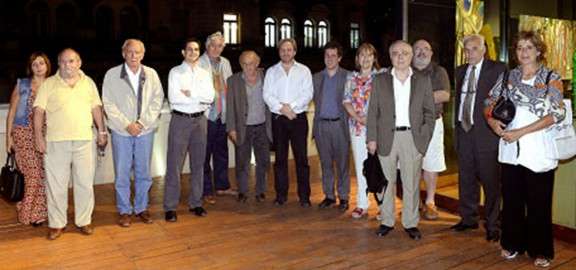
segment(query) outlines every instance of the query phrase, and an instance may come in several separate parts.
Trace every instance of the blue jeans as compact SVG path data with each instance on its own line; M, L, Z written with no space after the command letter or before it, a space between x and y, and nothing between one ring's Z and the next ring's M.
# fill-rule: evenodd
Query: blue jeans
M152 132L138 137L128 136L124 136L112 131L112 143L115 177L116 205L120 214L139 214L147 209L149 200L148 193L152 184L152 179L150 175L150 165L154 133ZM134 206L130 203L131 191L131 184L130 179L132 168L134 169L134 183L135 187Z

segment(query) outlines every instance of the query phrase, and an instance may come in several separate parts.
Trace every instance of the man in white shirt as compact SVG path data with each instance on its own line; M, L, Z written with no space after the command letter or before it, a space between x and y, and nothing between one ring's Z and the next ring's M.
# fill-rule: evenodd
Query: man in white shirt
M309 168L307 154L307 145L308 125L306 112L313 95L312 75L308 67L299 63L294 60L297 48L295 40L290 38L281 40L278 45L281 61L268 69L265 76L263 93L264 99L272 113L273 144L276 152L274 169L276 197L274 203L279 206L284 205L286 201L289 187L288 170L288 146L291 145L296 165L299 201L302 207L310 207L310 195Z
M181 168L187 151L189 154L190 176L190 189L188 197L189 210L199 217L208 214L202 206L203 178L203 168L206 148L207 122L206 113L214 99L214 90L212 81L208 72L199 67L200 42L195 39L189 39L185 43L182 53L184 60L182 64L171 69L169 75L168 90L168 97L172 111L168 139L167 170L165 180L164 209L166 221L173 222L177 220L176 210L179 203L180 193L180 178Z
M112 135L112 145L114 158L115 178L116 204L120 216L118 222L121 227L130 227L132 213L145 223L153 223L148 211L148 193L152 184L152 179L150 173L150 164L153 145L154 132L158 125L160 113L164 98L164 94L160 80L155 70L141 64L145 51L142 41L135 39L127 39L122 47L122 54L126 62L108 70L104 78L102 94L102 98L107 118L107 123ZM130 203L131 191L131 183L130 178L132 167L134 172L134 205Z
M395 222L395 201L397 168L399 164L402 180L403 198L402 225L410 238L417 240L421 238L421 234L417 227L419 220L419 186L422 158L426 151L431 138L435 123L435 112L431 81L427 76L420 73L413 73L410 66L413 54L412 47L407 43L401 40L393 43L388 49L393 67L391 71L378 75L373 82L373 89L370 99L367 121L367 141L368 152L372 154L378 154L384 175L389 180L388 185L378 196L384 201L380 206L381 222L377 235L385 236L393 229Z

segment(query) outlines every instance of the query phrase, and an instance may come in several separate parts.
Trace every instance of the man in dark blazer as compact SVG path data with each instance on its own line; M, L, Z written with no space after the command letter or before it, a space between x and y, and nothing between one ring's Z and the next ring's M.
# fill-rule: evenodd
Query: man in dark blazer
M350 181L349 176L349 147L350 141L347 114L342 102L348 71L340 67L339 63L342 57L342 46L335 41L331 41L324 46L324 57L325 69L313 75L313 82L314 92L313 99L315 106L315 112L313 126L313 137L315 140L321 163L323 192L325 196L324 200L319 204L319 208L327 208L336 203L336 198L334 188L336 178L336 174L338 176L337 187L339 202L338 208L342 211L346 211L349 207L348 200L349 202ZM333 171L333 163L336 167Z
M387 179L396 180L397 168L399 164L402 178L403 199L402 224L409 237L416 240L421 239L421 234L417 227L419 220L419 186L422 158L426 151L431 138L435 124L435 112L431 81L429 77L420 73L414 73L410 67L413 54L412 47L404 41L396 41L390 46L389 53L393 67L391 71L378 75L373 82L373 88L370 99L367 121L367 134L368 152L372 154L377 153L379 157L383 172ZM384 202L380 205L381 219L381 224L377 234L382 237L387 234L393 229L395 221L394 211L395 207L394 197L396 188L395 181L389 181L389 186L378 195Z
M489 127L483 116L484 103L498 76L506 70L506 65L484 58L485 51L484 38L479 35L469 35L463 39L465 55L467 63L457 67L455 73L456 89L454 108L455 106L455 146L458 157L459 171L459 213L462 220L451 228L456 231L462 231L478 228L478 208L480 197L480 183L485 195L484 209L486 236L487 241L499 241L499 235L500 188L499 167L497 160L498 152L498 137Z
M263 99L262 89L264 76L262 70L258 68L261 58L253 51L244 51L238 58L243 71L234 74L227 80L228 88L226 99L228 103L228 108L226 112L226 129L231 140L235 145L235 171L239 189L238 202L247 202L249 168L252 150L254 151L256 163L255 199L259 202L263 201L265 197L267 174L270 162L270 156L269 145L272 139L271 120L271 114Z

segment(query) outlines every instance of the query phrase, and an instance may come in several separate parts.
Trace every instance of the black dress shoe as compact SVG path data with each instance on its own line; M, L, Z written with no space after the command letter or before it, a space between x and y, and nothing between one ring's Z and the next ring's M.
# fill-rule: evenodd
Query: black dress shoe
M393 227L391 227L384 225L380 225L379 228L376 233L378 235L376 236L382 237L386 235L391 231L393 230Z
M311 207L311 202L308 200L303 200L305 201L300 201L300 206L303 208L307 208Z
M404 229L405 231L411 239L418 240L422 239L421 238L421 233L418 228L414 227L412 228L406 228Z
M500 239L500 232L497 230L489 230L491 231L487 231L486 236L486 240L490 242L498 242Z
M203 217L207 215L207 211L202 207L196 207L194 208L190 208L189 211L194 213L196 216Z
M239 193L237 199L237 201L242 203L246 203L248 198L244 193Z
M461 221L460 222L450 227L450 229L454 230L459 232L471 229L478 229L478 227L479 227L477 223L469 225L465 224Z
M176 211L166 211L165 214L165 220L168 222L176 222L177 220L177 216Z
M347 200L340 200L340 202L338 206L338 209L341 211L345 211L349 209L349 204Z
M334 199L326 198L318 205L318 208L323 209L327 208L333 205L336 201Z
M263 193L256 195L255 198L257 202L263 202L265 199L265 194Z

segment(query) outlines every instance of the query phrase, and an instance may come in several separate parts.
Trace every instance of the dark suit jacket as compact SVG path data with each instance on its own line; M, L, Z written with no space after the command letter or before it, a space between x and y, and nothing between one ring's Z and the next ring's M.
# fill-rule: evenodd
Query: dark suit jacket
M395 122L396 118L395 105L393 82L393 78L390 72L386 72L376 76L373 82L373 89L370 97L367 121L367 141L376 141L378 154L384 156L390 155L395 133ZM411 131L417 150L424 156L432 135L435 123L435 108L432 90L431 80L428 76L415 72L411 77L410 104L409 106Z
M479 77L477 81L476 97L475 98L473 115L474 125L471 131L475 136L475 142L478 148L484 151L497 151L499 138L491 129L485 120L483 111L485 107L484 103L491 89L496 82L499 75L506 70L506 66L502 63L493 61L488 59L484 59L482 65ZM454 118L456 130L455 131L455 149L459 149L459 135L462 131L458 118L461 100L463 82L465 78L466 72L469 65L464 64L457 67L455 71L455 101L454 105L455 111Z
M229 77L227 81L228 88L226 98L227 103L226 118L226 129L228 133L232 130L236 130L237 134L237 144L243 144L245 137L246 125L246 121L248 113L248 105L245 82L242 76L242 72L238 72ZM271 119L271 114L268 108L265 104L266 108L266 130L268 139L272 142ZM262 71L258 71L262 79L264 78Z
M313 86L314 90L313 99L315 106L315 113L313 121L313 127L312 134L313 138L316 138L318 130L319 115L321 110L322 103L324 76L323 70L314 74L313 79ZM335 75L337 79L337 91L341 101L343 100L344 96L344 91L347 78L349 71L340 67ZM340 122L342 126L343 131L346 135L346 139L349 141L348 115L344 107L342 102L339 103L340 118Z

